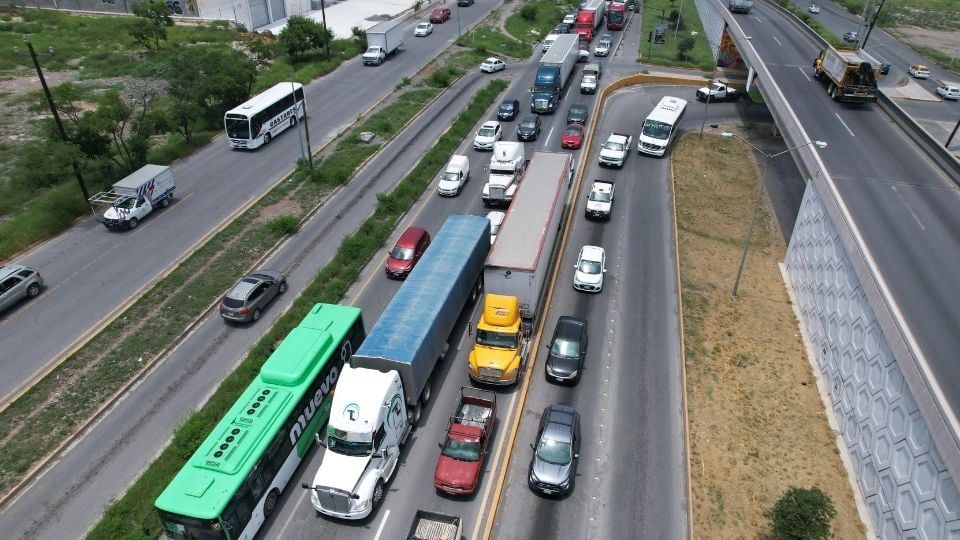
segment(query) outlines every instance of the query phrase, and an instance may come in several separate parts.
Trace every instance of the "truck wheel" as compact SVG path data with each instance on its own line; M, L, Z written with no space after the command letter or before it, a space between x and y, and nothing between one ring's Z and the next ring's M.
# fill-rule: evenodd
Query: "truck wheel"
M163 208L165 208L169 207L171 203L172 195L167 195L159 202L159 206Z
M264 503L264 518L269 517L273 511L276 507L278 499L278 494L277 490L272 490L268 495Z
M39 284L33 283L28 287L27 291L27 296L32 298L38 296L41 288Z
M421 397L421 403L428 403L432 395L432 387L431 382L432 381L428 380L425 385Z
M372 503L373 508L377 508L383 500L384 494L384 486L382 480L378 480L373 492Z
M138 219L134 217L133 217L128 220L127 224L127 228L130 230L135 229L138 225Z
M415 428L419 423L420 418L422 413L422 404L419 400L411 411L408 419L410 423Z

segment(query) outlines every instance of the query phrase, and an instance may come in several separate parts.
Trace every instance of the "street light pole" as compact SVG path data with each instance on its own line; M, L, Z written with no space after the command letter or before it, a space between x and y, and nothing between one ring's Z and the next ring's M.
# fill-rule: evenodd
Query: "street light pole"
M47 85L44 77L36 54L31 42L24 36L24 41L27 46L47 101L59 132L63 141L69 142L69 140L50 91ZM76 161L72 161L72 166L85 201L89 200L90 196L86 186L79 167Z
M708 115L710 100L711 102L712 90L711 86L712 84L712 80L707 86L706 106L701 125L699 136L702 139L704 128L705 121Z
M809 141L774 154L770 154L762 150L752 143L740 136L731 132L722 132L721 136L728 138L734 137L753 148L756 151L765 156L765 166L759 179L757 189L752 217L749 225L746 239L744 243L736 278L732 293L733 298L737 296L739 286L757 216L759 211L763 190L765 183L765 177L772 159L809 145L815 145L819 148L826 148L828 144L823 141ZM711 124L711 128L718 128L717 124Z

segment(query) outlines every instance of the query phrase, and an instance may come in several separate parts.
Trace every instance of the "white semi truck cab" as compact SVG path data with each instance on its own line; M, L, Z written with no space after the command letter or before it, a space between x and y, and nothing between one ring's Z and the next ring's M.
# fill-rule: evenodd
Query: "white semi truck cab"
M347 364L340 376L331 408L326 435L326 450L312 484L303 484L303 488L312 489L311 501L316 511L340 519L358 520L367 517L380 502L386 491L386 485L398 467L400 448L412 428L407 418L403 386L400 375L396 371L383 372L372 369L351 367Z
M498 141L494 144L493 153L489 167L490 175L482 190L483 203L488 206L499 205L504 206L509 205L521 181L525 166L524 145L518 142L508 141Z

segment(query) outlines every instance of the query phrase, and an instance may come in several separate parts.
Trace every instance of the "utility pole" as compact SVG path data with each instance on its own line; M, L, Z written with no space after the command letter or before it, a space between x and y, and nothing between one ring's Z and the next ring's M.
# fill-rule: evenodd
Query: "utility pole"
M867 29L867 33L863 38L861 42L860 48L866 48L867 39L868 39L877 20L880 12L886 0L881 0L879 6L877 7L875 12Z
M70 142L56 107L51 93L46 83L34 49L31 42L24 36L24 41L27 46L36 70L47 101L59 132L64 142ZM76 161L72 161L72 166L85 201L89 200L90 196L86 186L79 167Z
M952 141L955 135L960 127L960 121L959 119L955 127L952 131L945 144L944 147L948 149L950 144Z
M321 6L322 22L324 30L326 57L327 60L330 60L330 44L332 40L328 30L325 15L325 4L326 0L320 0ZM312 169L312 157L311 159L311 171ZM309 145L309 135L308 138L308 147ZM306 113L305 116L306 119Z

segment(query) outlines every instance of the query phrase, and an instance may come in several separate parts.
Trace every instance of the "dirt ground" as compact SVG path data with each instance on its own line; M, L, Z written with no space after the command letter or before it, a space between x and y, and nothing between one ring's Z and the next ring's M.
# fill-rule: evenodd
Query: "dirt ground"
M864 538L865 532L854 503L853 493L825 415L811 367L805 355L796 320L778 266L787 251L767 201L758 219L737 299L731 293L755 195L756 163L743 144L728 139L691 134L684 137L673 151L686 361L694 538L769 538L769 522L763 515L790 486L808 488L816 486L829 495L838 510L832 529L835 538Z
M937 50L949 56L956 54L960 49L960 30L939 30L914 26L899 26L892 28L884 28L889 32L899 38L912 44L916 45L929 47Z

